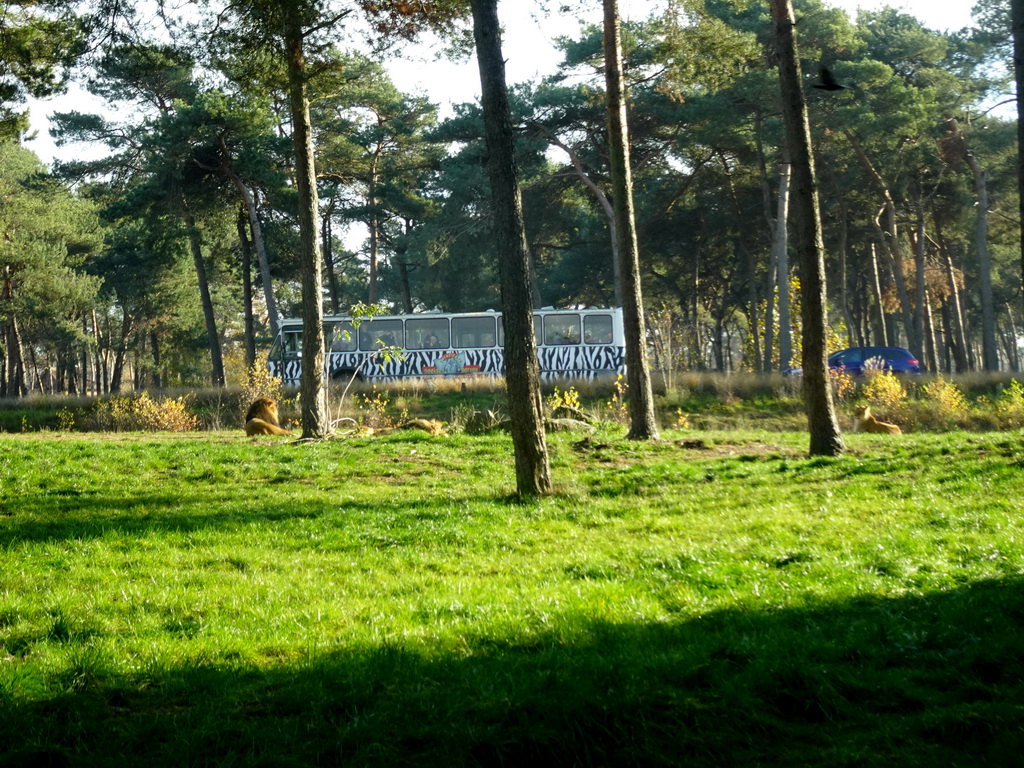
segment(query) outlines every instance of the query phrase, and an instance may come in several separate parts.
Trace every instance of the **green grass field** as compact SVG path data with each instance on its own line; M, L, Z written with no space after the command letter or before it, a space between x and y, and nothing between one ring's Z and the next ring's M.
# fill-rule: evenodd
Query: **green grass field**
M510 440L505 435L434 437L412 433L309 444L250 440L235 432L175 435L33 434L0 436L0 765L149 766L572 766L929 766L1020 765L1024 742L1024 439L1014 432L845 436L850 451L840 458L807 458L805 434L790 432L667 432L660 443L635 445L607 427L591 437L549 435L557 496L515 503Z

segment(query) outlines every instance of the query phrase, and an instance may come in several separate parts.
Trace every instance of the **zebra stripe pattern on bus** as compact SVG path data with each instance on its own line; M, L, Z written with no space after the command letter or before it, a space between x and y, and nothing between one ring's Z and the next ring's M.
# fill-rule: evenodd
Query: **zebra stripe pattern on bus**
M393 357L386 359L378 353L357 352L333 353L328 354L329 377L343 378L357 372L360 378L368 380L392 380L411 377L424 378L479 375L499 376L504 374L504 357L502 348L478 349L412 351L404 353L404 358ZM568 345L563 347L540 347L538 357L541 375L545 380L561 378L591 378L624 372L624 348L613 346L588 346ZM270 361L271 373L288 384L298 384L301 373L301 360L288 360L282 367L279 361Z

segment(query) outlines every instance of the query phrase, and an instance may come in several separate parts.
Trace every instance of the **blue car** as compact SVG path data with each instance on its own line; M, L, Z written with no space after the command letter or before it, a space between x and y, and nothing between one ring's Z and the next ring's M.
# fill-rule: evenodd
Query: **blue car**
M920 374L921 370L918 360L907 349L895 347L857 347L842 350L831 355L828 359L830 369L843 369L847 372L856 375L862 374L864 370L864 363L869 360L881 360L885 370L895 373Z

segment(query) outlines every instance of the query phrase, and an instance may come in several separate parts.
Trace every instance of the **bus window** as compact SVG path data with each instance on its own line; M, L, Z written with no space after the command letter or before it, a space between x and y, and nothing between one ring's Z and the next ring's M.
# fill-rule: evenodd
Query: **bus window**
M284 357L300 357L302 345L302 331L288 332L283 334Z
M327 336L329 340L329 350L332 352L349 352L357 350L357 339L351 321L346 320L339 323L333 323L327 326Z
M584 317L584 341L588 344L611 344L613 336L612 327L612 317L609 315L588 315Z
M548 315L544 317L544 340L547 345L578 344L581 338L580 331L580 319L578 315L572 314L565 315Z
M466 318L452 318L452 326L453 346L461 348L474 347L494 347L496 338L495 317L468 317Z
M406 321L406 349L429 349L448 348L450 339L448 322L447 318L425 318L421 319L410 319Z
M361 323L358 330L359 344L360 349L364 351L374 351L384 347L404 347L404 337L402 320L375 320L365 321Z

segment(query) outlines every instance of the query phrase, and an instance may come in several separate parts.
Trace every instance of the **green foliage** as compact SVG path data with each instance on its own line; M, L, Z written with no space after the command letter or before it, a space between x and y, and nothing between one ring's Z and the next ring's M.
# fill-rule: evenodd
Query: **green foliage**
M3 299L0 303L0 325L7 339L15 338L15 323L22 347L10 348L6 342L3 349L8 364L0 368L0 380L4 394L21 394L12 369L25 361L14 362L26 344L31 344L31 352L46 359L54 358L60 366L87 337L84 326L98 300L100 281L83 268L100 247L101 236L94 206L76 197L43 168L32 153L13 143L0 141L0 269L3 276Z
M63 90L67 71L85 50L85 22L63 0L18 0L0 5L0 142L17 139L27 127L27 114L17 111L16 105L23 103L28 96L43 97L52 95Z
M19 316L39 317L27 341L46 345L46 361L72 368L94 344L110 356L124 348L147 386L203 382L217 337L230 346L243 334L235 205L243 188L253 195L282 314L301 312L297 272L306 239L298 238L297 185L287 180L297 167L287 111L287 66L279 47L292 22L305 27L309 71L292 81L310 90L327 278L333 310L372 294L394 307L470 310L500 307L479 105L459 105L439 124L437 106L396 89L381 56L344 52L339 23L361 15L382 44L432 29L455 35L467 8L466 2L281 3L245 0L218 16L201 12L189 18L188 32L203 35L204 46L190 46L180 20L163 15L172 33L152 36L127 4L99 4L111 23L130 24L97 45L89 89L112 103L131 106L132 119L119 122L95 115L67 114L56 119L60 142L106 142L110 156L62 167L113 223L102 253L91 222L65 230L89 233L85 244L69 240L65 271L39 272L38 300L18 307ZM782 139L776 67L766 3L675 0L651 17L624 24L634 183L645 297L664 319L658 362L666 378L713 368L753 371L755 332L761 358L775 359L775 344L764 350L764 311ZM984 30L952 35L929 29L896 8L850 16L817 0L800 0L798 31L816 154L828 173L819 184L829 270L844 278L829 281L834 326L841 304L866 309L871 305L868 252L881 199L890 195L901 228L922 208L926 221L943 221L942 238L928 238L930 263L951 255L971 328L980 328L973 230L976 196L963 159L968 151L983 164L994 201L1009 210L1015 199L1015 124L988 109L1007 72L1005 8L983 2ZM590 26L559 42L566 57L560 71L540 82L515 85L510 92L525 215L540 304L608 306L617 302L607 214L608 179L601 29ZM77 41L76 21L50 2L11 5L0 38L0 61L48 88ZM1002 315L1019 291L1019 232L1006 217L991 217L994 305ZM61 246L31 225L13 253L57 264ZM109 327L87 333L72 311L53 324L45 311L53 299L95 310ZM198 305L190 236L196 237L213 288L212 307ZM351 221L367 225L374 235L362 257L347 251L338 233ZM887 323L906 324L894 284L882 278ZM811 87L824 65L852 89L827 94ZM949 305L945 280L928 279L930 306ZM949 115L967 115L960 144L950 139ZM379 267L373 288L368 285L369 260ZM868 311L842 321L867 326ZM255 335L266 342L259 311Z

